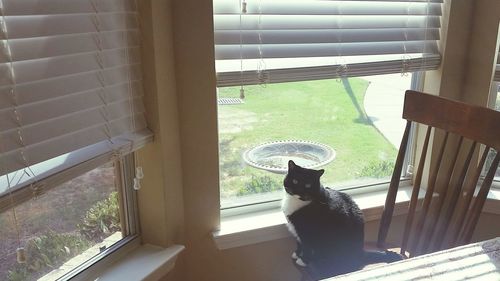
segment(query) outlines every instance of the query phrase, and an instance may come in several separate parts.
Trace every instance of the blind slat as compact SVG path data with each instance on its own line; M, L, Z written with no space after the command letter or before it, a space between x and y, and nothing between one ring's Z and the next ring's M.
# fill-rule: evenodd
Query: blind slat
M235 71L219 72L217 75L218 86L222 87L244 85L251 85L263 83L274 83L291 82L315 80L326 79L334 79L344 77L353 77L402 72L406 72L419 71L423 69L435 69L439 66L440 60L440 55L432 55L425 58L412 58L406 61L398 60L394 60L364 63L349 63L347 71L342 71L341 65L329 65L268 69L264 71L264 75L259 75L257 70ZM403 64L407 65L407 69L403 69ZM329 61L328 58L323 58L324 61ZM330 58L330 61L335 61L335 58ZM265 80L261 80L260 77L265 77Z
M34 60L24 61L17 61L12 63L16 83L24 83L84 72L93 71L125 65L132 63L138 63L140 60L139 48L133 48L129 49L122 49L104 50L100 52L94 52L47 58L42 58ZM0 73L5 73L0 79L0 86L8 85L12 83L12 79L9 74L11 65L7 62L0 65Z
M7 16L3 19L8 33L9 39L16 39L71 34L95 32L100 32L117 30L138 29L138 24L134 13L92 13L88 14L74 14L52 15L20 16ZM0 39L6 39L2 34L0 31Z
M240 26L240 19L239 15L215 15L214 20L215 34L220 30L266 30L309 29L356 29L379 28L440 28L440 20L439 16L410 16L347 16L337 17L325 15L318 16L302 15L295 15L291 16L281 15L271 15L259 17L258 15L247 15L242 17L241 29Z
M140 65L136 64L134 65L126 65L113 68L104 69L103 71L93 71L57 77L52 79L35 81L16 85L17 101L18 106L21 106L57 98L64 96L99 88L103 86L110 86L118 84L128 83L129 77L132 84L140 83L141 75ZM10 92L11 86L0 87L0 110L7 108L11 108L14 104Z
M415 2L410 5L406 2L395 2L389 5L371 5L361 1L319 1L313 2L306 0L297 0L293 1L288 1L285 6L284 3L279 1L247 1L247 11L244 16L253 14L256 15L262 14L269 15L325 15L338 14L343 16L350 15L424 15L430 14L437 15L441 15L441 10L440 3ZM240 14L239 1L227 0L218 0L216 5L214 5L214 14L218 15L231 14Z
M3 8L3 12L5 16L36 15L64 14L81 13L93 13L96 9L101 12L121 12L125 11L132 12L137 9L133 0L101 0L97 1L81 0L71 0L70 5L67 0L2 0ZM92 1L96 6L94 7Z
M398 28L396 29L351 29L347 30L329 29L307 30L264 30L260 31L238 30L224 30L218 31L215 35L215 41L220 45L240 45L240 38L243 44L260 44L261 41L264 44L296 44L319 43L343 43L366 42L401 41L431 40L435 40L439 38L439 28L425 30L421 28L410 29Z
M45 120L32 125L25 126L10 130L4 131L0 135L3 141L0 152L6 153L6 152L18 149L22 149L24 144L27 148L32 145L74 132L84 130L89 127L104 126L108 123L110 124L129 115L131 107L130 101L126 100L104 106L100 106L95 108L90 108L83 111L79 111L69 115L59 116L57 118ZM144 113L144 108L139 98L134 100L134 109L136 114ZM117 132L111 132L117 134L124 133L128 130L132 123L131 121L124 130L114 130ZM19 131L23 136L23 142L21 143L18 136Z
M433 42L419 41L397 41L395 42L345 43L305 44L276 44L254 45L243 45L241 49L239 45L216 45L215 50L217 55L215 59L239 59L241 56L243 59L262 58L286 58L309 57L313 54L320 57L340 55L344 56L361 55L405 54L420 53L424 50L431 53L437 52L437 47Z
M64 35L57 36L15 39L9 40L9 44L12 51L10 57L4 56L0 58L0 63L8 62L9 60L18 61L35 59L52 57L83 53L93 52L101 50L118 49L122 49L126 47L138 47L139 43L138 30L131 30L127 31L113 31L98 33L99 32Z
M127 84L119 84L101 89L96 89L75 94L64 96L60 98L47 100L42 102L18 107L17 112L23 117L22 122L23 126L29 126L40 122L40 120L48 120L59 117L69 116L69 115L95 108L101 108L103 105L103 98L107 104L112 104L123 101L127 101L131 98L143 97L142 88L139 81L134 86ZM15 118L15 114L11 108L0 110L0 118L5 121L0 124L0 131L5 131L18 128L19 126Z

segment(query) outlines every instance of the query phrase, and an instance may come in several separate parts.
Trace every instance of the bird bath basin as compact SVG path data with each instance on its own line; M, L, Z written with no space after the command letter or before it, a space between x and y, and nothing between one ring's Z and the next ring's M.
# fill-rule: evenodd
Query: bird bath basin
M286 141L279 141L264 143L250 149L244 152L243 157L244 160L247 164L256 168L266 170L271 172L283 174L287 172L289 160L293 160L296 164L305 168L316 168L328 164L334 159L336 154L334 150L328 146L320 143L296 140L288 140Z

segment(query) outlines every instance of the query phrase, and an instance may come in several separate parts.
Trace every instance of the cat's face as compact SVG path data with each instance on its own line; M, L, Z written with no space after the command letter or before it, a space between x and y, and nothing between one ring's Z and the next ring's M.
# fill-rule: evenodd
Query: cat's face
M284 180L284 186L287 193L291 195L296 195L302 200L306 201L311 200L320 189L320 178L324 171L325 170L315 170L303 168L297 165L291 160L290 160L288 164L288 172Z

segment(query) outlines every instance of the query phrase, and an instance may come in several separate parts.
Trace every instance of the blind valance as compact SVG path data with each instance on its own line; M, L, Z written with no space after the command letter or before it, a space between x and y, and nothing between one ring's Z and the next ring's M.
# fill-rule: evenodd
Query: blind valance
M225 86L266 82L281 82L367 75L434 69L441 63L437 44L439 33L442 0L387 0L383 1L351 0L336 1L330 0L276 0L272 1L260 0L214 0L215 56L219 86Z
M144 114L140 50L140 36L136 3L132 0L23 0L0 0L0 169L0 175L24 168L75 150L109 140L109 149L113 151L113 139L126 136L138 136L134 132L144 131L146 127Z

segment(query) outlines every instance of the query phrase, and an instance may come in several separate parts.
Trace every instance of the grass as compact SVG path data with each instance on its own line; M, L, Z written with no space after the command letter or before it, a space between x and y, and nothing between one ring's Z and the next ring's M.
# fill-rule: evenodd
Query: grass
M300 82L250 86L245 87L245 104L219 106L219 126L221 170L221 197L234 196L241 187L253 177L269 175L281 181L284 175L275 175L245 165L241 157L243 151L264 142L280 140L295 139L313 141L329 145L336 151L337 157L332 163L324 167L326 171L322 181L330 186L359 178L362 170L372 163L379 161L393 160L397 150L380 134L366 117L363 108L363 99L368 85L368 81L358 78L339 80L325 80L306 82ZM227 87L219 90L219 97L239 97L239 87Z

